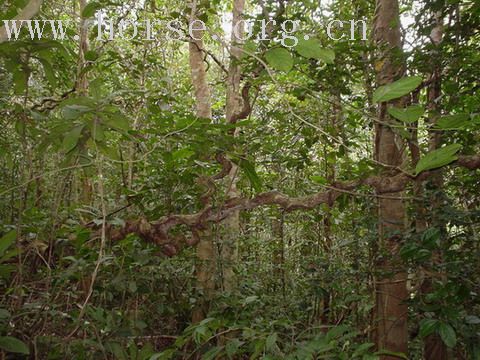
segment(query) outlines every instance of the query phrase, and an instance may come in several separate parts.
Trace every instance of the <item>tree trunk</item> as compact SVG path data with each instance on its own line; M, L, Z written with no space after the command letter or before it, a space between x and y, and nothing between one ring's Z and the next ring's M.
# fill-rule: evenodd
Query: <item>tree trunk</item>
M434 14L435 25L430 35L434 48L432 51L432 82L428 89L427 95L429 115L428 120L431 126L435 125L440 115L441 110L438 101L441 94L441 59L438 47L441 43L443 39L443 19L440 12ZM425 360L448 360L448 350L438 334L432 334L426 337L424 345L424 354ZM435 194L428 199L432 208L432 225L438 227L444 227L436 218L436 214L441 204L441 195L438 195L438 191L443 187L443 181L442 170L438 168L433 175L430 182ZM439 148L441 144L441 132L437 130L432 130L429 134L429 152ZM421 287L421 292L425 295L433 291L433 282L431 278L426 278ZM442 259L441 251L436 250L432 255L432 263L433 267L441 263Z
M245 5L245 0L234 0L233 2L231 42L229 71L227 82L226 107L226 119L227 123L231 123L235 115L239 112L242 107L242 100L240 92L241 69L239 63L240 58L242 54L240 40L243 36L244 28L242 17ZM239 211L236 211L225 220L223 228L223 234L221 250L222 264L223 271L222 276L223 289L228 292L234 289L236 282L234 271L235 262L238 250L237 241L240 231L240 220ZM227 189L226 194L227 200L238 197L240 195L237 188L238 176L238 166L232 163L232 167L226 179L227 183ZM234 136L238 135L236 130Z
M391 193L388 199L380 197L378 201L379 241L379 251L377 261L376 296L376 304L375 309L377 325L376 332L376 344L378 349L396 352L407 353L408 345L408 333L407 324L408 310L406 302L408 298L408 294L406 286L407 274L403 267L399 254L404 227L405 209L403 201L397 198L402 196L402 193ZM392 82L401 77L404 71L403 60L401 56L401 38L398 0L377 0L374 28L375 41L379 50L376 66L377 74L377 84L381 86ZM375 131L375 154L376 160L390 167L400 166L402 160L401 140L387 124L391 121L387 112L387 103L382 103L378 110L378 121ZM382 359L397 359L393 356L382 356Z
M79 96L88 96L89 86L87 73L85 69L86 63L85 55L88 51L89 46L88 37L88 28L86 23L86 19L82 16L82 14L87 4L87 0L79 0L79 16L80 20L79 27L79 47L77 65L77 77L75 86L76 92ZM81 180L81 184L80 195L82 204L87 205L91 205L93 192L93 187L86 170L80 174Z
M205 318L208 312L210 300L213 296L215 288L215 276L216 264L214 243L210 231L207 229L200 234L200 240L196 248L196 272L197 288L202 295L192 314L192 322L198 322ZM207 75L204 60L204 52L202 51L204 47L203 41L191 39L189 46L189 59L192 82L194 90L196 103L196 116L202 118L212 118L210 91L207 81ZM192 5L192 11L190 23L194 22L197 18L195 1ZM194 38L199 39L203 38L203 31L194 29L193 34Z

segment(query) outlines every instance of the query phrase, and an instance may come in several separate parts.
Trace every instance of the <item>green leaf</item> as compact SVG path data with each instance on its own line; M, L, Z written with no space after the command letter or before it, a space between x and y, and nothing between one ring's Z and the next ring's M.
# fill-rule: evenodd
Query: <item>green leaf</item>
M434 319L422 319L420 323L420 327L419 334L422 338L427 336L435 332L436 328L438 327L439 321Z
M0 240L0 257L4 255L5 251L13 244L16 238L16 232L14 229L3 236Z
M266 349L267 351L271 351L274 347L276 344L278 336L277 333L271 333L267 338L265 343Z
M375 355L387 355L402 359L408 360L408 357L403 353L399 352L395 352L387 350L379 350L381 351L375 352Z
M73 105L68 105L63 108L62 113L64 119L69 120L74 120L78 118L82 115L93 110L89 107L84 105L79 105L71 104Z
M89 61L93 61L97 60L98 56L97 52L94 50L90 50L85 53L85 60Z
M248 296L248 297L244 299L243 304L246 305L258 300L258 296L254 295L250 296Z
M13 80L15 85L14 88L16 94L22 94L25 90L27 86L28 76L28 75L27 71L22 68L21 69L15 70L13 74Z
M93 139L97 142L103 142L105 139L105 134L104 130L102 126L99 122L93 122L91 125L91 135Z
M333 50L329 49L322 48L321 42L317 39L313 38L307 40L300 38L296 47L296 51L302 56L306 58L310 58L317 59L321 60L328 64L332 64L335 58L335 54Z
M243 343L238 339L235 338L231 340L226 344L225 349L226 353L230 360L234 355L235 355L240 347Z
M39 58L38 60L39 60L43 67L45 73L45 77L46 77L49 83L52 87L56 87L57 82L56 79L53 68L50 62L43 58Z
M447 346L451 348L453 348L456 344L457 340L455 331L451 325L445 323L441 323L439 327L438 332L442 340L445 344Z
M439 149L430 152L420 159L417 165L415 170L417 175L422 172L427 170L434 169L447 165L454 161L458 159L455 155L461 148L463 146L459 144L451 144Z
M115 146L108 145L103 142L98 142L97 141L96 146L100 152L108 158L118 161L122 160L121 159L118 150Z
M172 157L174 160L178 160L188 158L194 154L195 152L190 149L187 147L186 147L173 152Z
M255 191L257 192L261 192L262 188L262 182L257 173L255 169L255 166L249 161L244 159L240 159L239 166L244 170L246 175Z
M86 5L82 13L82 17L85 18L90 18L90 17L94 16L96 11L102 8L102 5L94 0Z
M168 349L164 351L163 351L160 353L155 354L152 356L151 356L149 360L169 360L173 359L176 354L176 350L174 349Z
M417 121L424 114L425 110L423 106L418 105L414 105L403 109L392 107L388 107L388 113L393 117L403 122L408 123L413 123Z
M352 353L352 358L362 355L371 348L376 345L373 343L364 343L357 347L353 354Z
M422 83L422 78L417 76L411 77L406 77L389 84L382 86L375 90L373 96L373 100L375 103L388 101L399 98L409 93L418 87Z
M328 182L326 178L322 176L316 175L310 177L312 181L321 185L326 185Z
M11 317L11 315L9 311L5 309L1 309L0 307L0 319L7 319Z
M6 265L0 265L0 278L7 279L9 278L11 274L16 268L16 267L17 266L8 264Z
M115 356L115 359L122 360L126 360L128 357L122 346L119 343L115 342L108 342L105 346L106 350L111 353Z
M218 354L222 351L222 347L215 347L217 346L213 347L210 350L203 354L201 358L204 360L212 360L216 358Z
M96 78L89 83L89 92L93 98L97 101L102 100L105 96L103 89L104 81L100 78Z
M326 337L327 341L330 341L341 336L347 332L349 330L347 326L343 325L339 325L334 327L328 331Z
M3 263L4 263L11 258L15 257L16 256L21 252L17 247L6 252L0 259L0 264Z
M465 317L465 319L468 324L472 324L477 325L475 324L480 324L480 318L474 315L469 315Z
M151 357L155 352L152 344L150 343L146 343L142 348L137 357L137 360L146 360L151 358Z
M400 136L405 139L411 139L411 135L409 131L403 128L399 127L393 127L393 131ZM399 124L398 122L397 124Z
M275 48L267 51L265 55L267 61L270 66L274 69L287 72L291 70L293 66L293 58L288 50L281 48Z
M10 353L17 353L24 354L28 355L30 352L28 346L22 341L16 338L8 336L2 336L4 337L0 337L0 348Z
M438 120L436 124L438 128L446 130L452 129L456 129L460 128L464 126L468 123L470 118L469 114L456 114L454 115L450 115L444 116L439 119Z
M74 149L77 145L82 133L82 131L85 125L81 124L76 126L67 133L64 138L62 146L63 150L67 153Z
M114 112L104 113L103 114L102 119L105 124L115 130L117 130L121 132L127 132L130 128L130 123L128 118L119 111Z

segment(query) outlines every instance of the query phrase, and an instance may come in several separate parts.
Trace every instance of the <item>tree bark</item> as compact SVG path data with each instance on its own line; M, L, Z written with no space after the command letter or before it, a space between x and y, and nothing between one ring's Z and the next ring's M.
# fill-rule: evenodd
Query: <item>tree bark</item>
M236 114L238 114L243 105L242 101L240 88L241 76L241 68L239 62L242 54L240 40L243 36L244 31L244 27L242 19L245 5L245 0L233 0L231 44L230 51L230 60L227 83L226 104L226 119L227 123L232 123ZM223 235L221 248L222 268L222 284L225 291L230 292L235 288L236 280L235 278L234 267L237 256L238 248L237 240L240 232L240 215L239 211L234 211L225 221L223 227ZM240 196L237 186L238 178L238 166L232 163L230 171L226 178L227 184L226 198L229 200ZM236 129L233 136L237 136L237 131Z
M79 47L77 65L77 75L75 87L76 93L80 96L88 96L89 86L88 75L86 69L86 62L85 55L89 49L87 19L82 16L82 14L87 4L87 0L79 0L79 41L78 43ZM82 204L87 205L91 204L93 196L93 186L87 173L86 170L81 175L81 187L80 191Z
M209 309L209 304L215 290L215 282L216 260L214 243L207 225L205 229L199 234L200 239L196 248L196 266L195 270L196 274L197 288L201 294L201 298L193 311L192 318L192 322L196 323L204 319ZM192 33L194 38L189 44L189 59L192 82L195 95L196 117L212 119L210 91L207 81L207 74L204 59L204 54L202 50L204 47L203 41L194 39L202 39L203 35L203 30L194 30ZM192 11L190 19L190 24L194 22L197 18L196 2L192 2Z
M380 198L378 205L379 251L377 261L376 296L376 304L375 308L377 325L376 332L376 344L378 349L403 353L407 354L408 344L408 335L407 322L408 310L406 302L408 298L408 294L406 286L407 274L403 267L399 254L404 227L405 215L405 209L403 201L399 199L388 199ZM401 56L401 40L399 10L398 0L377 0L374 28L375 41L379 52L376 65L377 75L377 82L379 86L393 82L402 76L404 71L403 60ZM387 103L382 103L378 109L378 117L379 121L376 125L375 142L375 156L377 161L390 166L399 166L402 161L401 139L392 130L387 124L391 121L387 112ZM380 357L384 359L397 359L389 355ZM399 192L390 195L401 197L403 193Z
M439 101L441 94L441 55L438 48L443 39L443 20L441 12L438 12L433 15L435 24L430 35L434 48L432 51L432 81L427 90L427 95L429 115L428 122L432 127L436 124L441 112ZM441 205L441 197L438 193L443 186L443 180L442 169L438 169L432 176L429 182L435 193L427 199L431 205L432 211L431 225L437 227L443 228L445 226L437 220L437 213ZM424 345L424 354L425 360L448 360L448 350L438 334L432 334L426 337ZM429 142L428 147L430 152L437 149L441 146L441 131L432 129L429 133ZM429 278L425 279L421 286L421 292L425 295L433 291L433 278ZM432 265L434 267L442 262L442 255L440 250L435 250L432 255Z

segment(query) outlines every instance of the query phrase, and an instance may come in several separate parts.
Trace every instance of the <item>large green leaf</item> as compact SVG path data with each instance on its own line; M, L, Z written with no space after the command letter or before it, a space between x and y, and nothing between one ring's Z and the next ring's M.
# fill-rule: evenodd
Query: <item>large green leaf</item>
M47 59L38 57L38 59L42 65L45 73L45 76L52 87L56 87L57 82L56 79L54 72L53 67L49 61Z
M441 323L439 327L438 332L442 340L448 347L453 348L456 344L457 340L455 331L451 325L445 323Z
M62 146L65 152L67 153L74 149L77 145L82 133L82 131L85 125L81 124L76 126L67 133L64 138Z
M28 347L25 343L18 339L13 337L7 336L2 336L4 337L0 337L0 348L10 353L17 353L24 354L28 355L30 352Z
M335 54L333 50L323 48L319 40L314 38L309 39L307 40L300 38L296 47L296 51L302 56L306 58L310 58L317 59L321 60L329 64L333 63L335 58Z
M375 103L388 101L399 98L409 93L418 87L422 83L422 78L417 76L411 77L406 77L389 84L382 86L375 90L373 96L373 100Z
M82 13L82 17L87 18L89 18L95 15L96 11L101 9L103 5L96 1L92 1L86 5Z
M84 105L80 105L72 104L73 105L68 105L63 108L62 111L63 118L67 120L74 120L78 118L82 115L91 111L93 109L89 107Z
M287 72L291 70L293 66L293 58L288 50L281 48L275 48L267 51L265 55L267 61L270 66L274 69Z
M112 112L106 112L102 113L102 119L106 125L115 130L122 132L127 132L130 128L130 122L128 118L119 111L116 111Z
M439 324L439 321L435 319L423 319L420 323L420 327L419 334L421 337L425 337L435 332Z
M393 107L388 107L388 113L395 118L403 122L407 123L411 123L415 122L424 114L425 110L423 106L418 105L414 105L408 107L404 109Z
M449 164L454 161L458 159L455 155L461 148L463 146L459 144L452 144L442 148L432 151L428 153L423 157L419 161L417 165L415 170L417 175L422 172L428 170L438 168Z
M445 130L452 129L456 129L460 128L464 126L469 123L468 122L470 117L469 114L457 114L453 115L449 115L445 116L442 117L438 120L436 125L440 128Z
M16 94L23 94L27 86L28 78L28 73L22 68L20 68L15 70L13 74L14 88Z
M255 167L251 162L245 159L241 159L239 163L239 166L243 169L253 188L258 192L260 192L262 188L262 184L261 180L256 172Z
M4 255L5 251L12 245L16 238L16 232L14 229L3 236L0 240L0 257Z

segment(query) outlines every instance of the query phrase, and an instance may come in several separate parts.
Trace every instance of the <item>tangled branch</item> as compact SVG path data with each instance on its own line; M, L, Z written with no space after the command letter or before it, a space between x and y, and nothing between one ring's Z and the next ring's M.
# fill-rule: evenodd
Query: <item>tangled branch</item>
M169 256L175 255L185 246L195 246L199 240L199 233L205 229L209 223L219 223L237 211L250 210L264 206L277 206L287 212L298 210L308 210L313 209L321 204L325 204L331 208L340 195L347 193L361 186L368 186L374 189L377 195L400 192L404 190L410 181L417 180L425 180L434 172L426 171L415 177L404 173L399 173L393 176L372 176L362 179L346 182L336 182L331 185L328 190L310 195L299 197L291 197L278 191L272 191L258 194L252 198L233 198L226 201L219 207L214 207L209 200L212 194L211 189L207 191L209 195L204 197L204 208L195 214L174 214L166 216L156 221L150 222L145 219L129 221L121 228L109 228L110 236L113 241L123 239L129 234L136 234L146 241L160 246L165 254ZM452 165L474 170L480 168L480 155L462 156ZM172 229L182 225L188 227L191 234L187 236L183 234L168 234ZM221 178L222 173L227 173L229 161L224 161L224 167L220 173L212 178Z

